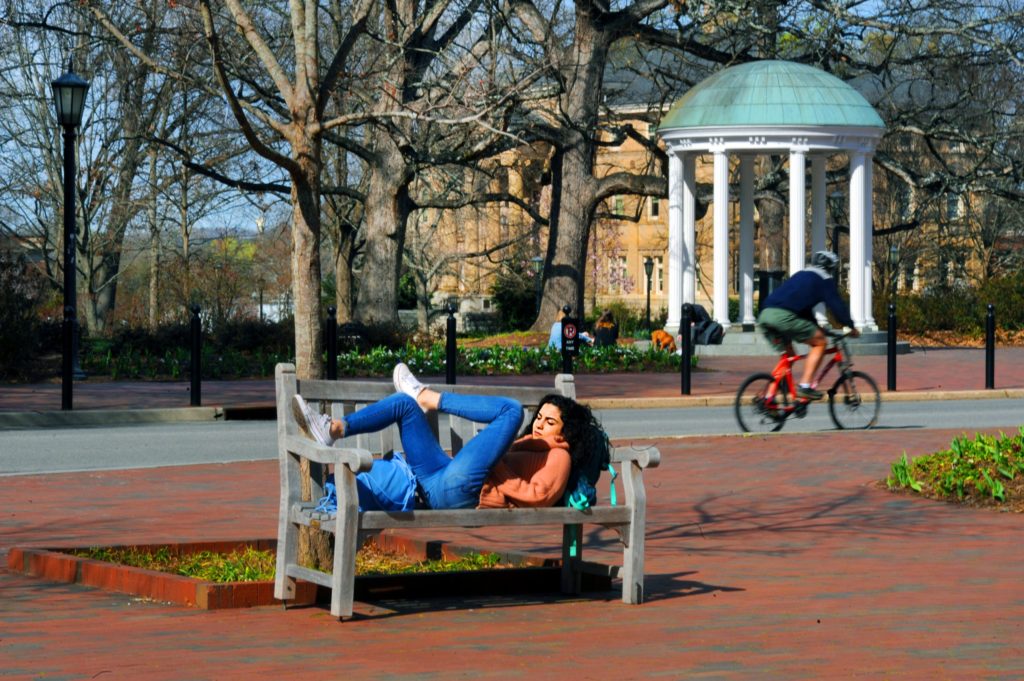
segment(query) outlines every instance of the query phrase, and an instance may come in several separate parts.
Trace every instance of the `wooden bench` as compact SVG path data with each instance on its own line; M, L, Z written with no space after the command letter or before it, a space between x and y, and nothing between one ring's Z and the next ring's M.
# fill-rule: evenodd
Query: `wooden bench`
M562 591L578 594L583 572L622 577L622 601L634 604L644 601L644 553L646 498L642 469L659 465L661 453L655 448L617 447L611 459L619 474L617 479L618 505L608 505L608 490L601 495L598 504L585 511L567 507L498 509L418 510L410 512L358 511L355 475L370 468L374 459L401 446L394 426L380 433L350 437L326 448L300 434L289 404L294 394L299 393L313 406L323 403L325 412L339 417L394 393L391 382L356 380L298 380L292 364L279 364L276 368L276 394L280 474L280 502L275 597L283 601L294 599L297 578L331 588L331 614L340 618L352 615L356 552L364 535L390 528L409 528L562 525ZM558 375L555 380L555 390L529 387L435 386L439 389L467 394L508 396L522 403L528 419L542 397L554 391L575 398L573 375ZM615 530L624 548L621 568L582 561L581 525L595 524ZM328 574L297 564L299 526L309 526L334 533L333 573ZM301 458L310 461L312 500L323 496L320 465L333 464L338 501L338 513L315 512L316 502L302 500ZM459 418L443 416L445 423L438 442L454 453L482 426ZM436 433L441 420L436 413L429 414ZM601 485L607 485L611 475L604 473Z

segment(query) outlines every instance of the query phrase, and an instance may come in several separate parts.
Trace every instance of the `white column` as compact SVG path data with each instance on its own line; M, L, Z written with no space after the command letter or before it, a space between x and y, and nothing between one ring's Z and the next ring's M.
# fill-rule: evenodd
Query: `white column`
M861 152L850 152L850 195L849 199L850 231L849 293L850 303L850 311L856 328L863 329L865 320L864 310L865 268L866 259L865 246L865 237L866 227L864 211L865 203L865 155Z
M678 333L681 316L683 281L683 242L682 235L684 218L682 197L683 187L683 161L678 153L669 148L668 199L668 259L667 263L668 297L668 312L665 330L673 336Z
M806 154L801 150L791 148L789 160L790 188L789 197L789 271L791 275L803 269L806 262Z
M694 303L696 287L695 240L696 183L695 162L695 155L687 155L683 157L682 168L683 181L682 186L683 220L682 231L683 235L682 276L682 293L683 303Z
M873 192L872 188L873 182L872 155L868 153L865 157L864 173L865 181L864 203L865 235L864 312L865 328L877 331L878 327L873 315L873 265L874 261L873 254Z
M827 220L826 209L826 164L827 158L819 153L812 157L812 184L811 188L812 216L811 253L826 249L826 224Z
M811 175L812 179L811 192L811 221L812 225L811 234L811 253L826 249L826 157L820 153L811 156ZM827 313L825 304L819 304L815 309L815 315L820 325L827 323Z
M740 158L740 243L739 247L740 299L740 320L743 325L753 325L756 320L753 307L753 286L754 221L753 217L754 209L753 197L754 183L754 156L744 153Z
M728 314L728 226L729 166L728 157L724 150L715 150L714 155L713 243L713 260L714 264L713 283L713 318L727 330L730 325Z

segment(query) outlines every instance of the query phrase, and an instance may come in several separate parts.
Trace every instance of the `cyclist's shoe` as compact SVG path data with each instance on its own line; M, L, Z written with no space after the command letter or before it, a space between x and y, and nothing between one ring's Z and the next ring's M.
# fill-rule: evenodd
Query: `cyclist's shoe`
M822 392L810 387L798 386L796 390L796 394L798 397L813 401L820 400L823 396Z

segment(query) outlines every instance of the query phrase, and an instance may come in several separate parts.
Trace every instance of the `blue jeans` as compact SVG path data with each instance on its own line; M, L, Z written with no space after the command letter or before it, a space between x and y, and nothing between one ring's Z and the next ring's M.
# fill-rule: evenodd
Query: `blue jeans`
M379 431L393 424L398 425L404 456L416 477L425 502L432 509L457 508L472 508L478 505L482 486L491 468L508 450L523 421L523 409L520 403L510 398L441 393L439 411L488 425L461 448L456 457L451 457L441 448L424 414L415 400L404 393L397 393L344 417L346 436Z

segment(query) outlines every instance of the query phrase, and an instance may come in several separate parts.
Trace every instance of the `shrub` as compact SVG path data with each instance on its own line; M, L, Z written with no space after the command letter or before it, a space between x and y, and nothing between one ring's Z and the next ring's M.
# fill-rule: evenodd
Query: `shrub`
M528 328L536 317L536 285L534 275L528 273L525 266L513 264L502 268L491 289L492 300L497 310L502 330L514 331Z
M1013 276L990 279L982 286L977 295L977 314L981 317L980 328L984 330L984 319L987 312L987 304L991 303L995 306L996 323L999 328L1007 330L1024 330L1024 273L1017 273Z
M23 255L15 256L8 252L0 252L0 303L0 379L25 377L29 369L30 360L38 355L42 348L60 350L59 340L55 349L50 346L51 339L47 339L40 333L42 324L39 318L39 310L47 293L47 283L43 274L29 264ZM56 323L59 337L60 322Z
M984 311L979 304L976 290L961 287L944 286L931 288L920 294L897 297L897 311L899 327L916 334L930 331L953 331L969 334L981 333L984 323ZM879 301L879 309L875 311L876 319L885 319L887 315L885 304Z
M928 497L950 500L992 503L1013 503L1019 505L1024 497L1024 426L1016 435L1010 436L1001 433L999 437L978 434L972 439L962 436L954 438L949 448L909 460L905 454L891 466L891 473L886 481L889 489L908 489Z

